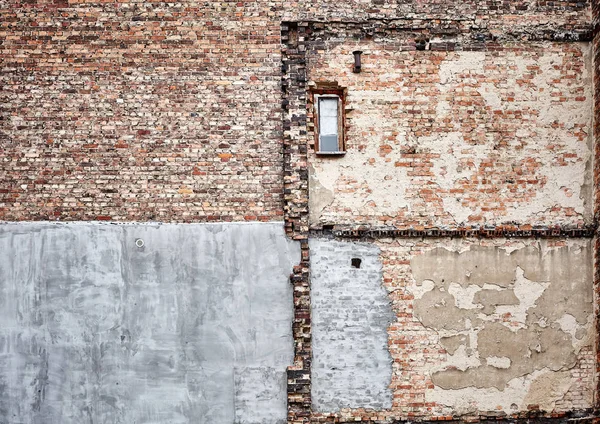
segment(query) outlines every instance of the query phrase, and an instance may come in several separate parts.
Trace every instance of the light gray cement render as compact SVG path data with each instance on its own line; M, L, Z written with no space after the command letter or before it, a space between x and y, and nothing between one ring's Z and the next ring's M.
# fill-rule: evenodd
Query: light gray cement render
M392 361L388 349L387 327L395 318L386 292L382 285L382 268L379 258L379 249L375 245L312 239L310 243L311 261L311 292L313 351L312 374L312 407L319 412L334 412L344 408L371 408L380 410L392 407L392 393L389 387L392 375ZM352 257L361 259L360 270L351 266Z
M14 424L181 423L284 423L286 419L286 367L293 362L292 318L293 306L289 275L300 256L298 244L286 240L282 224L149 225L8 223L0 224L0 423ZM136 247L136 239L143 239L144 247Z

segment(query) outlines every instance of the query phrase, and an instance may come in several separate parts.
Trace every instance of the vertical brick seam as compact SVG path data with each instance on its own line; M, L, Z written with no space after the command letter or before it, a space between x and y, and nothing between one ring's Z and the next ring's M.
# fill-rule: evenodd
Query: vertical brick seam
M294 296L294 311L293 332L295 357L293 366L289 368L287 374L288 424L310 423L311 409L311 362L312 356L311 341L308 226L308 179L306 137L306 94L305 90L306 76L305 50L306 26L289 23L283 23L281 27L282 49L282 95L284 162L284 213L286 233L293 239L301 242L301 263L294 270L291 280Z
M600 218L600 111L600 1L596 0L592 2L593 41L592 42L594 102L593 130L594 150L595 155L594 160L594 220L597 224ZM600 368L600 262L600 240L598 230L595 238L594 276L595 313L596 335L596 376ZM594 401L594 407L597 414L600 407L600 379L596 378L596 383Z

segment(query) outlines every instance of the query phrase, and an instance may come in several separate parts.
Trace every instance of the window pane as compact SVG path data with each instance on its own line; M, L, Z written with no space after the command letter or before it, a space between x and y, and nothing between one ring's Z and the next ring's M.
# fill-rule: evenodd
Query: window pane
M338 139L337 135L320 135L319 150L321 152L339 152Z
M319 130L321 135L337 135L338 131L338 98L320 98L319 101Z

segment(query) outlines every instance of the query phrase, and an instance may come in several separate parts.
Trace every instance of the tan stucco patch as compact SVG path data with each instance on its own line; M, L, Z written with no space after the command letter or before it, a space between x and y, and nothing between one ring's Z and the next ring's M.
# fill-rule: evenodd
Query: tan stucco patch
M509 251L500 248L475 246L468 250L433 249L413 258L411 267L418 293L413 306L415 316L426 327L435 330L440 336L440 344L448 353L447 361L431 371L431 379L436 388L428 393L436 400L444 392L470 391L471 395L483 399L491 389L503 393L503 404L523 406L529 404L552 406L568 389L573 382L570 371L577 363L577 354L582 347L590 345L592 340L588 335L592 326L593 303L592 284L592 249L589 241L579 241L560 247L548 247L546 242ZM556 382L556 389L545 391L540 388L546 382ZM526 389L518 390L517 380L527 382Z

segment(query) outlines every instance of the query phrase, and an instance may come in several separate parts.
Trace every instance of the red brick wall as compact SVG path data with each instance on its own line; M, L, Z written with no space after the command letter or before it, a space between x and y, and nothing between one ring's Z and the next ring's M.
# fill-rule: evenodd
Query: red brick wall
M282 166L280 98L280 26L274 9L277 3L237 2L195 2L161 3L53 1L4 4L0 12L0 96L2 107L0 126L0 220L63 220L246 221L282 219Z
M93 2L56 0L48 1L6 1L0 7L0 97L2 105L0 127L0 220L155 220L159 221L278 220L282 218L283 177L280 79L281 75L280 22L284 19L358 20L368 18L395 18L413 28L458 28L514 37L575 37L589 30L589 2L431 2L411 1L219 2Z

